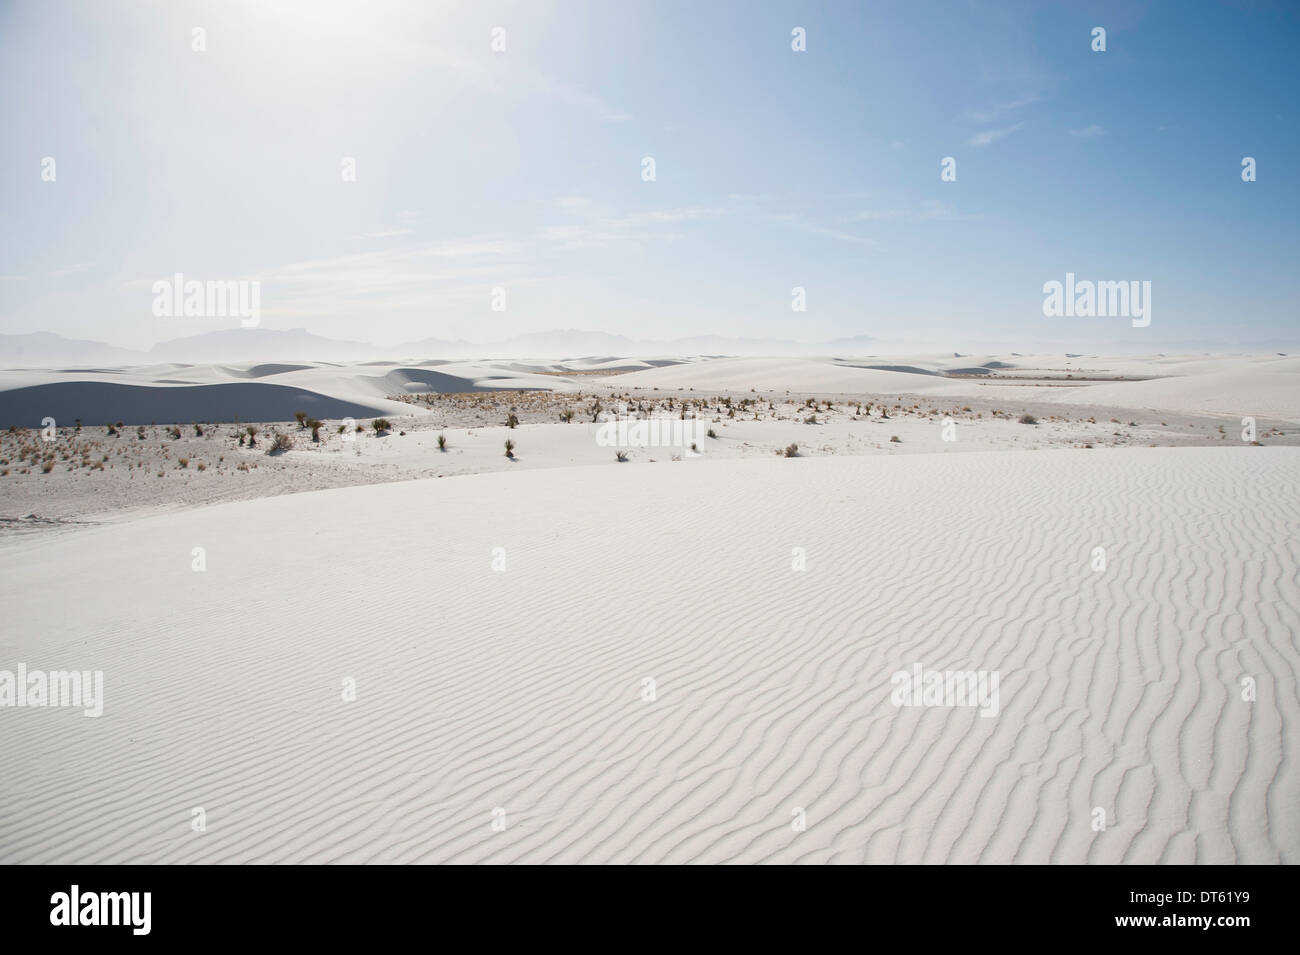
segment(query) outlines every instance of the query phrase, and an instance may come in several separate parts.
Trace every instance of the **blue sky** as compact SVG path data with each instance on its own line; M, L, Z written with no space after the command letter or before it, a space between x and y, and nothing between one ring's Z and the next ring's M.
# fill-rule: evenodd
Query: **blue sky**
M556 328L596 329L646 339L708 334L815 341L863 334L889 344L950 348L1077 348L1093 343L1156 350L1209 341L1229 348L1300 339L1298 60L1300 5L1292 3L1130 2L1091 4L988 2L757 3L689 2L406 4L325 0L173 2L0 2L0 332L50 331L134 347L238 324L230 319L155 318L150 285L179 271L195 279L261 281L262 325L385 344L431 337L487 341ZM1152 323L1042 316L1043 284L1069 272L1086 279L1151 281ZM1258 181L1241 182L1241 157L1256 157ZM957 182L940 181L940 161L956 158ZM791 311L792 287L806 288L807 312ZM1107 29L1107 52L1092 52L1093 27ZM341 181L342 157L356 158L356 182ZM807 51L791 50L792 28L806 29ZM492 288L506 288L506 311L491 310ZM505 28L506 52L492 52L492 28ZM55 158L56 181L41 181L42 158ZM192 28L206 30L206 53L192 50ZM655 158L656 181L642 181L644 156Z

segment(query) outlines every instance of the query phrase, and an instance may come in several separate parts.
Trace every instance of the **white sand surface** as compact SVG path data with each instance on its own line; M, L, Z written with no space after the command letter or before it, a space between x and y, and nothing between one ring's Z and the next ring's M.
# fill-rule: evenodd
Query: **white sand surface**
M108 369L0 370L0 426L37 427L47 415L63 425L81 418L84 424L102 425L122 421L128 424L291 420L297 409L319 419L419 413L410 406L391 400L391 396L415 392L469 392L504 389L570 390L578 386L561 375L543 374L514 362L493 364L372 362L354 363L301 362L253 363L215 365L172 365Z
M0 665L104 671L104 715L49 708L0 709L0 862L726 862L1295 862L1300 852L1300 788L1294 744L1300 717L1299 449L1234 446L709 460L553 468L338 489L193 508L55 536L12 539L0 548L0 588L7 610ZM895 707L890 675L914 666L999 672L1000 712L990 719L967 707ZM1242 678L1255 680L1257 699L1242 700ZM193 548L205 549L206 571L192 570ZM1106 570L1092 569L1094 548L1106 549ZM194 809L205 811L206 832L192 831ZM791 568L794 549L805 550L806 571Z
M727 358L697 361L622 375L609 381L617 388L718 390L834 394L918 395L939 398L969 397L1154 410L1176 413L1205 413L1239 417L1245 415L1300 421L1300 357L1269 355L1212 357L1204 356L1007 356L892 356L883 358L800 359L796 358Z
M1169 376L1143 381L1100 384L1086 388L1058 391L1044 398L1049 401L1216 414L1239 418L1243 416L1270 417L1300 422L1300 357L1278 357L1268 361L1223 360L1191 366L1152 365L1148 370Z
M630 373L613 380L612 385L619 388L663 388L682 389L690 387L705 391L782 391L824 393L959 395L972 393L973 387L937 375L849 366L822 359L788 358L728 358L694 362ZM880 364L899 365L896 361L881 360Z
M0 426L36 427L47 416L61 423L128 424L290 420L297 409L321 419L424 413L391 398L412 393L466 393L501 390L589 391L596 388L649 394L654 391L877 396L922 396L936 399L982 399L1219 415L1229 418L1248 415L1300 422L1300 357L1270 355L1228 356L954 355L875 356L807 358L666 358L645 360L600 356L557 362L513 358L477 361L257 362L198 365L173 364L115 368L0 369Z

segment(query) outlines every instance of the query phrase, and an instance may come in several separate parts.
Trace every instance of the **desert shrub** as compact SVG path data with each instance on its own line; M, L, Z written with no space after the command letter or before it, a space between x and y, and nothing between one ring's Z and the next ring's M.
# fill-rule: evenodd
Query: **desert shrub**
M798 456L799 452L799 448L796 443L792 443L785 448L783 453L785 457L790 458Z
M707 437L716 439L717 435L713 429L708 429L707 433Z
M305 429L306 425L307 413L303 411L294 411L294 417L300 430Z
M198 437L202 437L204 433L202 427L196 423L192 425L196 436Z
M516 414L512 411L509 415L506 424L509 429L514 429L519 424L519 420Z
M187 457L179 457L178 460L178 467L182 469L188 468L189 460Z
M560 420L565 423L571 423L574 416L574 411L567 409L560 414Z
M439 451L446 451L447 447L447 441L445 433L440 433L437 438Z
M312 441L316 443L320 443L320 429L324 426L322 421L315 419L310 419L305 422L305 426L310 429L311 433Z
M901 443L901 439L896 435L890 437L891 443Z
M616 452L616 460L621 463L626 463L629 459L627 450L620 450Z
M1025 413L1019 419L1019 423L1027 425L1038 425L1038 419L1031 414Z
M293 440L289 435L280 433L275 433L271 444L266 453L269 455L274 455L286 452L293 448Z
M391 430L391 424L387 419L381 418L372 421L371 425L377 435L380 435Z
M513 459L513 452L515 445L513 441L508 438L505 442L505 457Z

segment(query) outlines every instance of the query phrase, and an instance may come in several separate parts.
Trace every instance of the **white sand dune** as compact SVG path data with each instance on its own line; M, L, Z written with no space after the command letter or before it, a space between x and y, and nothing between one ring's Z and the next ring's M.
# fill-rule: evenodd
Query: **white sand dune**
M390 396L413 392L468 392L505 389L571 390L577 386L563 376L499 364L439 363L434 367L395 362L335 363L316 362L203 365L171 364L118 369L0 370L0 426L38 427L47 415L64 424L79 418L86 424L215 421L258 421L291 420L299 409L321 419L422 413L411 405L391 400Z
M1211 363L1178 366L1152 365L1151 369L1170 376L1151 380L1101 384L1086 388L1055 392L1045 397L1051 401L1184 412L1200 412L1237 417L1245 415L1300 421L1300 357L1278 357L1268 361L1217 360Z
M1300 356L1147 356L1143 357L1055 356L917 356L843 359L733 358L696 361L624 375L610 381L616 387L679 389L693 388L704 393L723 391L797 392L876 395L902 394L939 397L983 397L1017 401L1044 401L1068 405L1142 409L1180 413L1204 413L1238 417L1245 415L1300 422Z
M0 588L7 611L0 667L103 669L106 702L98 720L67 709L0 709L0 862L99 862L1295 862L1300 852L1300 778L1293 748L1300 710L1300 584L1296 580L1300 450L1270 447L1019 452L593 466L359 487L206 507L0 547ZM895 708L890 675L914 666L999 672L1000 714L986 719L970 708ZM192 548L206 548L207 572L192 571ZM1258 700L1242 701L1242 677L1257 681ZM206 811L207 832L191 831L193 808ZM792 549L806 549L807 572L792 570ZM1106 571L1090 568L1093 548L1106 548ZM343 679L356 680L357 700L341 700ZM505 548L505 571L491 569L495 547ZM791 830L800 808L808 829Z
M677 389L694 388L703 391L780 391L830 393L956 395L971 393L971 385L946 380L935 374L865 368L835 363L827 360L794 358L724 358L657 368L621 375L612 381L616 387Z
M299 409L319 417L422 414L418 407L393 401L391 396L420 392L457 393L496 390L580 391L586 389L696 391L706 394L750 392L995 399L1008 402L1044 401L1080 406L1103 406L1300 421L1300 358L1276 356L1151 356L1141 357L948 355L882 357L630 359L600 356L560 362L519 359L469 362L437 360L215 364L168 364L116 369L0 370L0 426L35 427L48 415L61 422L80 418L87 424L209 421L290 420Z
M57 423L68 424L79 418L87 425L103 425L121 421L131 424L154 422L191 422L292 420L297 410L319 418L361 417L374 414L410 412L400 403L354 393L338 396L275 383L253 382L195 385L178 382L161 382L154 386L94 381L68 381L0 391L0 423L37 428L45 417L53 417Z

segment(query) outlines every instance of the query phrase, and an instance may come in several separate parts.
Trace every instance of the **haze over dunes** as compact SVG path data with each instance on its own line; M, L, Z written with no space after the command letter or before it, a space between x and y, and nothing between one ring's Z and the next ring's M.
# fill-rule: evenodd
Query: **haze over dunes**
M392 396L413 393L464 393L487 390L578 391L602 380L615 389L723 391L829 394L905 394L947 398L988 397L1185 412L1216 412L1300 420L1300 356L1263 355L1210 358L1204 356L950 355L849 357L592 357L560 360L516 359L335 362L309 361L150 365L146 366L0 370L0 425L38 426L47 415L64 424L80 418L84 424L285 420L301 409L318 418L418 412L391 401ZM617 375L608 379L588 377L594 374Z

